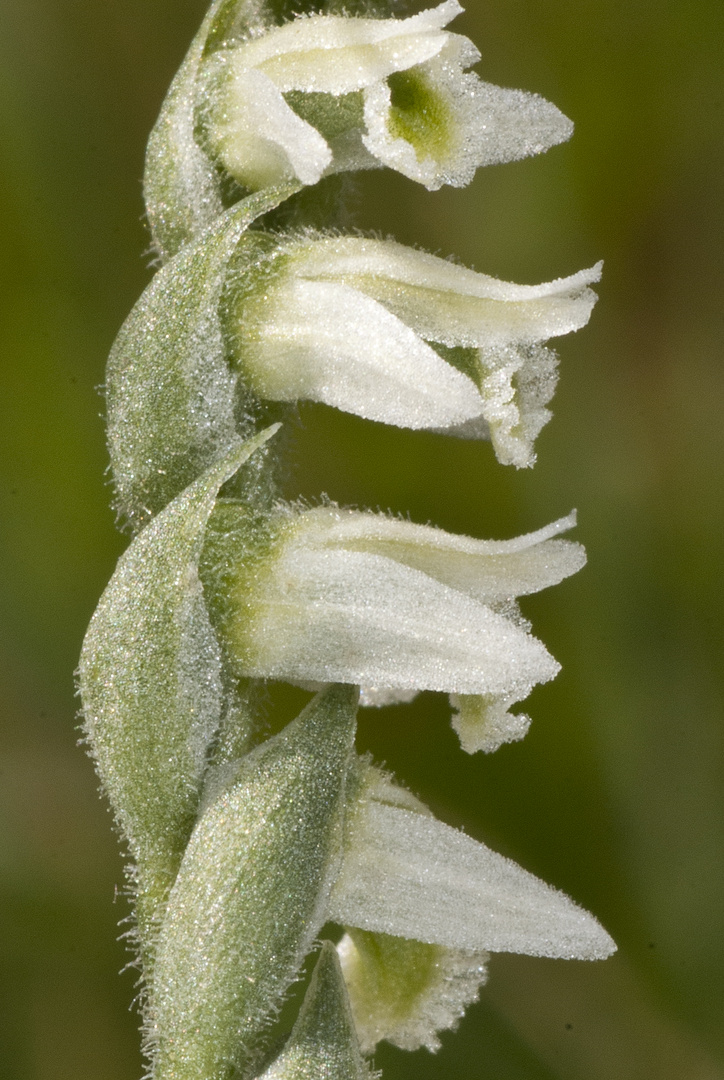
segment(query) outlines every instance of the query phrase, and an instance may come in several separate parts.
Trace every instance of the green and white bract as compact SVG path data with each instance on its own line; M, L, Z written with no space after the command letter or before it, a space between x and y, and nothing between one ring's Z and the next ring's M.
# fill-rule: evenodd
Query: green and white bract
M373 1073L362 1055L336 951L331 943L324 942L297 1021L281 1054L258 1080L336 1080L371 1080Z

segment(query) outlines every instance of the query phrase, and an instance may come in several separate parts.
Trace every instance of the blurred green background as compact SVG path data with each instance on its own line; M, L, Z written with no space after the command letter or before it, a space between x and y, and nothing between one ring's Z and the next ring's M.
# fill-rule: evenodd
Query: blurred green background
M359 184L359 223L512 280L537 283L606 259L600 303L587 330L561 342L562 376L553 422L539 439L539 464L521 474L495 464L490 447L382 428L319 408L303 407L290 490L399 511L474 536L505 537L537 527L577 506L590 563L582 574L524 605L538 632L564 666L560 678L532 695L529 738L490 757L463 755L449 726L447 702L436 696L362 717L360 741L444 816L561 888L599 916L621 947L613 961L592 965L496 956L483 997L437 1056L382 1049L376 1058L387 1080L713 1080L724 1077L724 774L721 727L724 534L722 292L724 130L721 69L724 8L719 0L474 0L455 25L481 47L485 79L544 93L577 122L573 141L537 159L481 171L469 189L428 194L398 176L372 173ZM128 958L117 938L123 866L90 764L79 747L72 678L85 626L125 541L113 531L99 390L112 337L149 277L140 182L145 141L167 85L202 14L203 0L2 0L0 11L0 192L1 511L0 1072L10 1080L137 1080L140 1074L132 973L116 974Z

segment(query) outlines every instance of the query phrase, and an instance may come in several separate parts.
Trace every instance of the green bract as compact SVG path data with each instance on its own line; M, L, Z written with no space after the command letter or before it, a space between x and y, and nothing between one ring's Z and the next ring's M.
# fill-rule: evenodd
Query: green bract
M249 1064L261 1032L271 1019L326 919L327 898L341 864L345 785L353 754L357 688L335 687L318 696L290 726L243 758L227 783L202 814L190 841L171 895L159 941L155 975L151 1037L155 1052L157 1078L180 1080L223 1080Z
M119 513L137 528L144 524L253 428L253 419L236 398L236 378L229 367L217 315L227 264L239 245L239 241L256 217L278 204L290 191L277 189L250 197L218 219L197 243L186 248L171 264L159 271L125 322L111 351L107 372L108 438Z
M289 1040L280 1056L264 1073L260 1080L336 1080L369 1080L372 1074L369 1066L362 1057L335 949L328 941L323 946L298 1018Z
M133 882L137 900L138 935L145 960L150 961L162 912L194 823L210 742L222 718L221 655L208 619L197 571L207 522L220 486L275 433L273 428L236 447L165 509L136 539L120 561L92 619L84 643L79 670L86 733L104 789L108 795L134 863Z

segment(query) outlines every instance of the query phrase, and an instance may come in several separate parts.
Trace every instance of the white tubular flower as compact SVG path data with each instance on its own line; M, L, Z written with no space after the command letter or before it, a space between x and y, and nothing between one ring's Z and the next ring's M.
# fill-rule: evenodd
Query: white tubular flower
M570 137L573 125L555 107L538 96L491 86L464 70L481 58L472 41L442 29L463 10L456 0L446 2L404 20L312 15L267 30L241 44L217 50L206 64L202 80L202 114L211 151L238 182L252 190L288 179L314 185L325 172L388 165L433 190L444 184L467 185L479 165L512 160L539 152Z
M269 258L269 273L260 278L262 287L231 292L226 314L227 331L247 381L260 398L285 401L313 399L372 420L405 427L441 429L467 437L490 437L500 461L521 467L534 463L533 440L551 415L546 407L555 387L556 356L542 342L578 329L587 323L596 298L589 286L600 278L601 265L536 287L507 283L391 241L337 236L291 241Z
M315 684L350 683L406 694L425 689L518 701L526 697L534 685L552 679L560 667L519 617L511 598L540 590L579 570L586 558L580 546L554 537L574 524L573 515L536 532L509 542L480 541L377 515L326 507L308 510L282 509L268 527L268 541L260 545L249 516L239 503L220 502L211 520L201 570L213 613L239 675Z
M330 916L348 928L337 946L362 1049L370 1053L381 1038L405 1049L439 1049L439 1032L455 1026L486 980L488 952L502 951L574 959L602 959L616 949L612 940L595 919L564 896L508 860L434 818L425 805L376 768L363 764L356 798L347 819L345 852L341 871L330 896Z

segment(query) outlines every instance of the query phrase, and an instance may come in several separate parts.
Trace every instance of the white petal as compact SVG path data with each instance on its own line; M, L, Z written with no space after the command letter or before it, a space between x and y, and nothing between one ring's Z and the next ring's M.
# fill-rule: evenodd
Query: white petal
M468 1005L477 999L479 987L486 979L486 953L470 953L406 939L352 929L343 936L337 947L362 1052L372 1053L378 1041L384 1039L405 1050L414 1050L423 1046L434 1053L441 1045L437 1032L455 1027Z
M361 89L393 73L427 61L442 49L448 36L441 28L463 10L455 0L448 1L408 19L371 19L316 15L295 20L272 30L240 47L235 53L234 63L246 67L258 67L273 80L283 93L293 89L311 92L324 92L337 95Z
M226 168L239 182L251 189L257 189L297 177L303 184L316 184L331 161L332 154L325 140L316 130L293 112L272 80L258 70L240 68L234 72L225 88L226 98L225 119L217 124L214 134L216 149Z
M579 544L554 538L576 524L575 512L535 532L507 541L479 540L379 514L365 513L333 506L325 506L306 511L302 515L307 542L321 547L360 551L380 555L421 571L440 582L484 602L493 602L539 591L557 583L576 572L585 564L585 552Z
M587 286L600 279L602 263L573 275L536 286L523 286L498 280L432 255L389 241L342 237L331 237L301 247L294 259L294 272L301 277L345 282L376 299L415 330L421 337L451 346L492 347L512 343L532 343L571 332L586 324L597 297Z
M473 381L453 368L405 324L372 299L345 284L288 279L269 289L257 304L245 306L243 334L247 336L243 361L255 391L262 398L290 401L305 399L319 401L366 418L409 428L446 427L481 414L483 404Z
M416 67L412 73L418 97L425 103L417 117L412 110L401 117L394 106L389 86L379 82L365 91L365 119L367 131L364 141L367 149L383 163L434 191L444 184L462 187L471 181L477 168L483 165L514 160L538 153L570 137L574 126L556 107L537 95L496 87L463 70L478 58L471 55L467 39L449 33L444 48L430 60ZM409 127L417 145L395 134Z
M608 956L616 946L597 921L563 895L508 860L461 833L432 818L371 800L361 803L353 821L341 874L332 890L328 917L340 923L458 949L518 952L531 955L577 959L596 959Z
M456 711L452 718L452 726L459 736L462 749L471 754L480 751L488 753L494 752L503 744L521 740L527 734L531 721L527 715L510 713L508 709L516 699L491 697L482 695L450 695L450 703Z
M471 598L415 570L382 556L347 550L319 550L306 546L302 535L286 540L258 585L252 605L242 609L238 630L245 674L282 679L367 684L404 689L429 689L460 693L512 694L518 699L525 697L535 683L548 681L560 669L541 643L510 621Z

